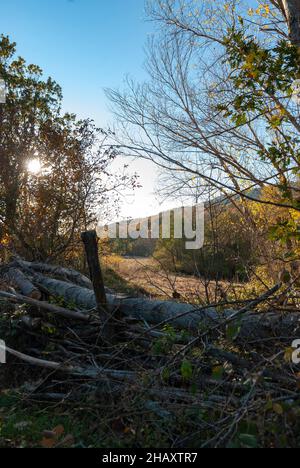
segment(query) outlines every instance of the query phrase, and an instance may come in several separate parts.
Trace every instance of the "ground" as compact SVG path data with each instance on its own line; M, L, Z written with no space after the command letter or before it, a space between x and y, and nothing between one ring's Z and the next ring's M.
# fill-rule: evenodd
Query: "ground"
M235 289L243 287L238 284L234 284L224 281L220 281L217 286L218 290L216 292L216 283L212 281L205 281L201 278L189 275L171 273L164 269L160 263L152 258L135 258L112 256L108 256L103 259L103 265L106 270L111 270L115 273L114 278L117 284L110 283L111 288L122 287L123 292L138 291L142 293L158 299L177 299L186 302L211 303L216 302L216 299L220 299L220 294L225 294L234 286ZM124 289L124 283L128 289Z
M271 336L265 342L238 340L240 324L220 328L216 334L213 329L198 329L205 341L197 343L181 355L186 343L193 338L169 325L156 330L158 334L148 337L140 331L144 323L115 320L119 328L115 340L99 342L99 322L82 326L81 322L72 323L46 314L36 329L27 328L20 319L29 312L26 306L14 306L0 301L0 335L12 348L50 361L67 362L79 360L81 368L95 362L101 366L138 373L137 380L121 383L121 393L118 386L112 391L111 383L105 385L102 379L94 381L65 373L30 366L12 356L8 356L8 365L0 366L0 447L32 447L153 448L243 447L297 447L300 443L299 374L290 357L290 338ZM110 257L103 259L106 285L127 295L146 294L153 297L171 298L180 300L188 297L193 301L205 301L205 282L195 277L162 273L157 263L150 259ZM226 292L232 284L221 282L222 290ZM215 292L211 284L206 284L212 296ZM59 396L56 400L48 395Z

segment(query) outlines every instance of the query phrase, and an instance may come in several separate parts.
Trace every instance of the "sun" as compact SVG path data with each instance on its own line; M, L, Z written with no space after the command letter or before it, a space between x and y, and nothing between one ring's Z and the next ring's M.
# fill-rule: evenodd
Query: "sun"
M41 171L41 164L39 159L32 159L28 162L27 167L28 171L33 174L36 175L40 173Z

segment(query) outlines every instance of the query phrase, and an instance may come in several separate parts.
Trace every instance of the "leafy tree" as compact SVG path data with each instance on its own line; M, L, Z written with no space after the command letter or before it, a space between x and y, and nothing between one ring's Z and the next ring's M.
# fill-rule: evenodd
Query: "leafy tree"
M116 211L118 199L118 190L129 184L135 183L135 178L131 179L124 173L112 173L110 166L117 155L116 151L106 144L108 136L90 120L78 121L75 115L61 113L62 97L61 87L50 78L45 79L42 71L37 65L28 65L24 59L16 56L16 44L11 42L8 37L0 36L0 75L5 81L7 90L6 103L0 106L0 237L3 246L10 246L19 253L31 259L53 260L62 255L75 255L80 231L95 223L98 210L104 211L109 197L111 216ZM37 174L30 172L28 164L33 160L38 160L41 167Z
M195 184L197 191L201 188L213 187L215 196L224 196L236 204L236 196L240 198L245 219L253 223L249 202L282 208L282 217L289 209L296 213L300 212L299 179L300 143L299 99L295 93L295 84L299 78L299 45L297 37L299 30L299 11L295 7L297 1L275 1L263 3L257 2L257 8L253 8L253 2L227 1L159 1L149 3L149 16L158 23L159 31L149 43L148 65L149 79L143 85L128 81L128 88L123 92L110 90L108 94L115 106L120 123L120 139L129 153L153 160L162 168L169 171L169 184L164 186L164 191L180 195L182 187L187 188ZM296 221L292 227L290 221L286 226L297 243L299 236ZM275 188L276 198L263 197L266 188ZM285 245L291 255L293 246L289 240Z

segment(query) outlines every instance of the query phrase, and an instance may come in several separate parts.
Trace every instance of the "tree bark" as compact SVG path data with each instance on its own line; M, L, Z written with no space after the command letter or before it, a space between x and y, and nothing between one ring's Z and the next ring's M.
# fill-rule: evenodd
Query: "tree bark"
M92 289L93 287L92 283L87 277L75 270L58 266L51 265L43 263L33 262L29 262L19 259L17 259L12 263L21 268L27 269L44 274L51 274L52 277L57 278L64 280L70 281L75 284L84 288Z
M292 44L300 48L300 0L282 0L288 23L289 29L290 39Z
M168 322L175 327L189 330L193 332L217 325L222 325L226 319L231 319L235 311L228 309L221 313L212 307L201 308L187 304L164 301L154 301L143 298L123 298L113 295L107 295L108 305L111 311L118 310L121 315L132 317L138 320L145 321L155 325L164 322ZM243 315L236 317L240 322L240 337L246 337L252 339L257 339L269 337L271 333L278 334L286 334L295 337L300 326L300 313L281 314L280 312L258 313L249 311L251 308L243 310ZM96 300L93 291L86 289L74 286L64 282L51 279L40 275L38 282L47 289L54 295L62 297L67 301L73 302L79 308L89 310L96 307Z
M23 295L37 300L41 299L41 293L31 282L24 274L23 272L16 268L9 268L7 272L3 276L8 282L12 283L14 287L20 290Z
M63 281L50 278L42 275L43 274L36 273L34 276L34 281L38 288L39 287L45 288L50 294L56 297L60 297L64 299L66 303L69 303L81 309L86 309L88 310L95 309L97 304L96 303L95 296L93 291L89 289L80 287L68 282Z

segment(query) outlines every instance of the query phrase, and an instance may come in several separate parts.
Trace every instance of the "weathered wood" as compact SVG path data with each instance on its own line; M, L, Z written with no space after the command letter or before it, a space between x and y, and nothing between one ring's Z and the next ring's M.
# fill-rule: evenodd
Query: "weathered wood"
M129 316L153 324L159 324L168 322L173 326L194 331L219 324L224 324L224 320L228 319L232 321L236 312L230 309L225 310L221 313L217 311L214 307L207 307L201 308L187 304L167 301L154 301L144 298L122 298L112 295L107 295L108 305L111 311L118 309L119 313L124 316ZM264 314L251 312L248 308L244 308L242 316L240 310L237 317L241 322L241 327L240 336L256 339L267 337L272 333L292 334L293 337L300 326L300 313L282 314L278 312ZM91 309L96 307L96 300L93 291L86 289L74 286L64 282L50 279L40 275L39 280L40 284L48 289L53 295L61 296L67 301L73 302L79 309Z
M96 367L86 367L84 368L68 365L61 363L50 361L42 360L17 351L11 348L6 346L6 352L31 365L62 372L72 375L95 379L105 377L122 381L126 381L131 382L136 380L138 375L137 373L131 371L110 369L106 368Z
M66 303L69 303L81 309L91 310L96 308L96 302L94 292L90 289L79 287L71 283L63 281L50 278L42 275L43 274L35 273L34 280L35 284L39 287L45 288L49 293L55 297L60 297L64 299Z
M22 295L16 294L7 293L7 292L0 291L0 296L12 302L22 304L26 304L35 307L39 311L43 310L62 317L69 319L85 321L85 322L89 320L88 316L81 313L75 312L70 311L61 307L50 304L46 302L39 301L32 298L26 297Z
M59 369L67 371L69 369L67 368L66 368L61 364L55 362L42 360L40 359L34 358L30 356L23 353L21 353L11 348L6 346L5 349L6 352L31 365L48 369L55 370L59 370Z
M134 372L125 370L118 370L101 367L84 367L68 366L61 363L43 360L19 352L6 346L6 351L17 358L30 365L47 369L78 377L96 380L98 385L103 382L105 385L105 392L107 392L107 385L109 382L110 388L110 395L116 381L120 387L116 389L120 393L125 384L130 385L134 384L135 391L142 389L143 373ZM218 407L224 407L226 400L225 396L210 394L208 397L207 394L199 393L193 394L189 391L171 387L162 387L156 386L152 388L149 384L146 390L148 396L157 398L161 401L165 402L169 400L176 401L190 402L197 403L197 406L216 409ZM238 400L231 395L231 403L238 405ZM152 412L158 409L153 407L154 401L148 409ZM213 381L211 384L220 386L220 381ZM208 378L204 383L209 383ZM32 399L36 396L33 392ZM60 395L64 398L65 394Z
M41 299L41 293L24 274L23 272L16 268L9 268L3 276L5 280L12 284L15 288L19 289L23 295L37 300Z
M99 259L98 243L96 231L92 229L92 231L83 232L81 236L84 245L91 278L95 295L97 308L102 317L103 310L107 305L107 301L102 272Z
M73 269L42 263L34 262L28 262L18 258L14 260L13 265L15 265L22 269L28 270L45 274L50 274L54 278L70 281L75 284L84 288L91 289L93 288L92 282L85 276L79 272Z

